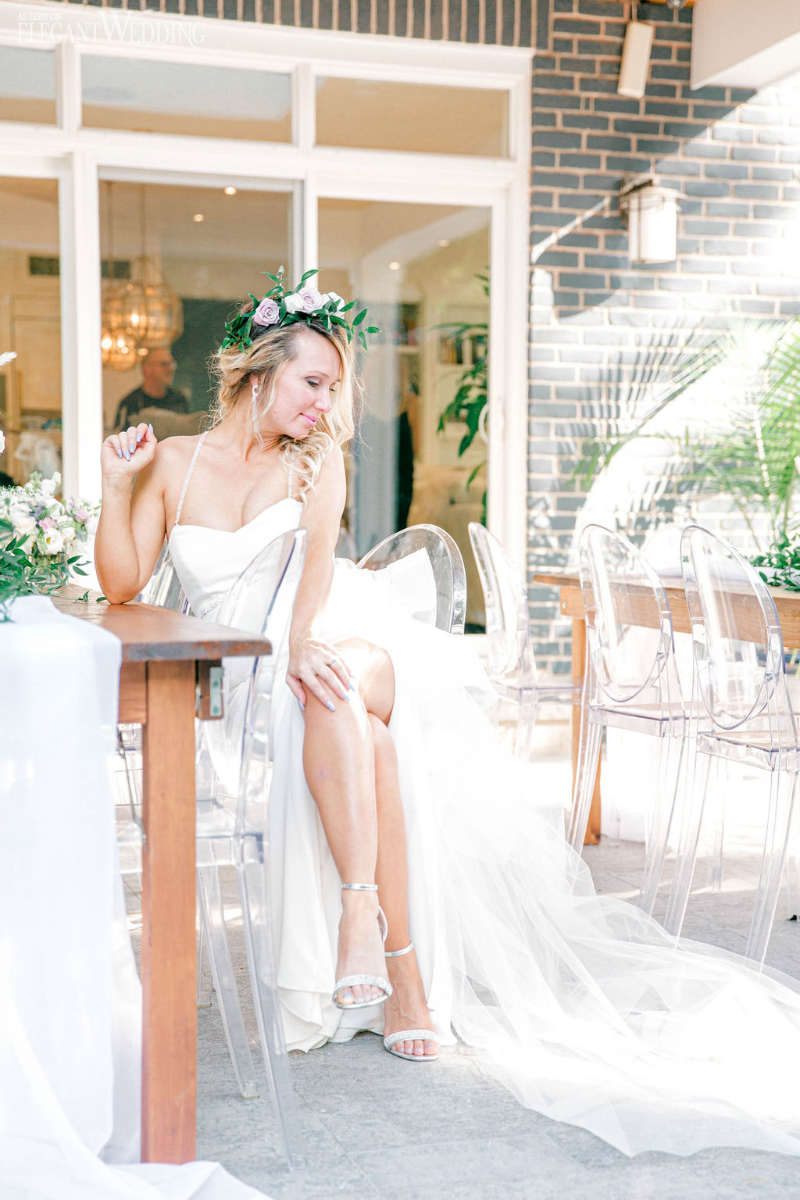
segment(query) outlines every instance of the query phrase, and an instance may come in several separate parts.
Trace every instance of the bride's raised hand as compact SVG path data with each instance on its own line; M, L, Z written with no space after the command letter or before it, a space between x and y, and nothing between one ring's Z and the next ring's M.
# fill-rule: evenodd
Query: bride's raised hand
M290 644L289 662L287 668L287 684L303 709L309 692L331 711L335 710L336 699L349 700L351 691L352 675L345 661L337 649L308 635Z
M136 426L111 435L103 441L101 453L101 469L104 481L111 483L124 481L129 484L138 473L151 462L154 456L157 442L151 425L141 423Z

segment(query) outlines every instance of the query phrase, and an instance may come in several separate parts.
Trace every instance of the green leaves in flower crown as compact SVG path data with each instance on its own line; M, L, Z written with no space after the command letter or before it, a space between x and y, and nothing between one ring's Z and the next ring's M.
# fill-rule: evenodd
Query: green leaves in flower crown
M261 301L249 293L252 305L234 316L225 326L225 335L220 347L220 351L233 347L243 351L252 346L255 337L271 327L287 327L300 322L321 327L329 333L337 326L344 331L349 342L356 336L363 348L367 349L367 336L380 333L379 327L372 325L364 326L368 309L363 308L351 318L348 314L355 308L356 301L346 302L335 293L321 293L307 281L319 273L317 268L311 269L303 274L295 289L285 290L285 269L281 266L276 274L264 272L273 285Z

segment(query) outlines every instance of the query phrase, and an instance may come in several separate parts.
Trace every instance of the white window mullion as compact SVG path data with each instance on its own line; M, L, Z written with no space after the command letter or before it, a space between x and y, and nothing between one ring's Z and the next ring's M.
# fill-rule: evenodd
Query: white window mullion
M87 155L76 152L68 157L59 181L59 223L60 227L63 457L64 492L90 498L100 498L100 446L103 432L102 383L100 349L101 325L98 177L96 161Z
M80 53L77 45L72 40L65 40L56 48L56 78L57 120L60 128L66 135L74 135L80 126L82 105L80 70Z

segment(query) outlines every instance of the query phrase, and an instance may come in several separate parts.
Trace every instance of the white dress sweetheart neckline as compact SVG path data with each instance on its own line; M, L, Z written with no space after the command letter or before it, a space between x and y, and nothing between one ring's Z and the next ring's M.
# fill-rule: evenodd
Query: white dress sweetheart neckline
M282 504L289 503L302 507L301 502L293 497L287 496L272 502L260 511L252 518L234 530L228 530L197 523L174 523L170 532L168 541L172 539L173 534L179 529L193 529L211 533L218 533L234 535L246 530L267 513Z

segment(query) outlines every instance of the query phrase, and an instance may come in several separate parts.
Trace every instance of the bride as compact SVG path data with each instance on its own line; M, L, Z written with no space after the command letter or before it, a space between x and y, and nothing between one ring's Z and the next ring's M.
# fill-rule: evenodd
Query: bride
M405 616L379 577L333 559L346 494L342 447L353 434L354 387L351 341L363 328L364 314L304 283L289 293L278 275L264 300L247 304L229 324L217 359L219 386L215 423L200 437L173 437L157 445L151 428L142 424L107 438L102 447L103 503L95 550L98 577L110 602L127 602L150 578L164 538L194 612L212 620L228 588L267 541L300 524L307 532L307 561L294 602L288 646L276 672L272 710L274 766L270 797L270 882L280 996L287 1046L305 1050L367 1030L383 1034L386 1051L416 1062L433 1062L441 1045L459 1040L473 1048L481 1065L526 1104L553 1118L585 1127L630 1155L653 1148L686 1155L709 1145L747 1146L800 1154L800 997L797 983L711 947L675 941L635 906L595 894L587 868L565 843L561 811L538 791L536 770L505 755L473 695L486 683L466 644Z

